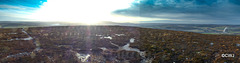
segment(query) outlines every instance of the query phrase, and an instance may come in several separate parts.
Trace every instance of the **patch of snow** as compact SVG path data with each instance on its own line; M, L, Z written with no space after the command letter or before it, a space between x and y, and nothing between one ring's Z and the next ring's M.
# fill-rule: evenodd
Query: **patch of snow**
M236 44L236 46L240 46L240 44Z
M13 58L14 57L15 58L27 55L30 55L30 53L26 52L22 52L24 53L20 53L12 55L7 56L6 58Z
M103 37L100 37L100 39L103 39Z
M192 42L197 44L199 43L197 42Z
M101 36L103 35L96 34L96 36Z
M96 36L100 36L100 39L106 38L104 39L110 39L111 41L112 37L110 36L104 36L106 37L98 35Z
M144 50L143 53L141 50L140 55L141 57L145 57L146 54Z
M10 34L18 34L16 33L7 33Z
M229 27L225 27L223 31L223 33L228 33L226 31L228 28Z
M26 31L25 32L23 28L22 31L22 32L26 34L28 34Z
M27 37L29 38L23 38L23 40L32 40L34 38L31 37Z
M110 36L106 36L108 37L102 37L108 39L112 39L112 37Z
M214 43L210 43L210 45L214 45Z
M33 39L26 31L25 32L23 28L22 31L22 32L28 35L30 37L26 38L18 38L7 40L7 41L20 40L32 40Z
M99 48L103 50L104 51L108 49L104 47L103 47Z
M10 40L5 40L8 41L12 41L16 39L8 39Z
M201 52L196 52L199 54Z
M30 37L27 37L29 38L19 38L11 39L7 40L7 41L20 40L32 40L34 38Z
M173 48L170 50L175 51L175 49Z
M142 60L141 63L152 63L152 62L154 58L146 58Z
M135 51L140 53L140 50L136 48L134 48L128 47L131 45L129 43L120 48L121 49L128 51Z
M119 50L134 51L139 53L141 57L145 58L145 51L140 51L139 49L135 48L128 47L130 46L130 43L129 43L125 45L124 46L119 48Z
M76 54L77 58L81 60L81 62L86 62L90 56L89 54L82 54L76 53L75 56Z
M40 49L40 47L38 47L33 50L35 51L39 51Z
M117 36L125 36L125 34L114 34Z
M132 38L130 39L130 43L134 43L134 40L136 39Z
M120 46L111 42L109 43L115 46L120 47Z

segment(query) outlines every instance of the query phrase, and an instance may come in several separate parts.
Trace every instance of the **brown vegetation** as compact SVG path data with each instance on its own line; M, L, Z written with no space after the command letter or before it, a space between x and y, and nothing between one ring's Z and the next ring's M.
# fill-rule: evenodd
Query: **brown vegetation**
M81 62L77 56L76 58L76 53L86 54L90 54L90 57L87 62L95 63L104 62L126 62L126 60L130 60L127 62L133 63L140 62L145 59L153 59L152 61L153 63L166 62L223 62L240 62L239 52L240 44L240 36L213 35L201 34L197 33L177 31L165 30L153 29L132 27L120 26L63 26L59 27L37 27L25 29L28 34L23 33L21 28L13 29L0 29L0 59L2 59L2 62L20 62L29 63L27 62L34 63L38 62L55 63L72 63ZM139 53L135 51L131 51L119 50L119 48L129 43L130 38L135 38L134 43L130 43L130 47L140 49L140 51L145 51L146 53L145 57L141 57ZM6 57L10 55L18 54L18 53L28 52L30 54L24 56L7 58ZM221 55L226 53L231 54L235 54L235 57L231 58L222 58ZM10 40L17 38L26 38L30 36L34 38L30 40ZM35 48L39 48L39 50L35 51ZM100 49L104 47L108 50Z

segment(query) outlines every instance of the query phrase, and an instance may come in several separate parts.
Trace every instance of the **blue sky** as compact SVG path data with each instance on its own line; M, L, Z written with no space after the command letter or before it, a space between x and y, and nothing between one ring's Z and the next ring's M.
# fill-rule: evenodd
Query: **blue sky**
M0 0L0 4L3 5L7 5L20 6L32 7L36 7L39 8L39 6L43 4L45 2L47 2L47 0Z
M19 21L30 20L27 18L23 17L23 16L28 14L35 10L37 10L37 8L40 8L40 4L41 5L45 2L47 2L47 0L0 0L0 21L17 21L21 20Z
M204 24L236 24L240 23L240 0L47 0L0 0L0 21L60 21L89 22L87 23L96 22L107 21L120 22L149 23L171 23Z

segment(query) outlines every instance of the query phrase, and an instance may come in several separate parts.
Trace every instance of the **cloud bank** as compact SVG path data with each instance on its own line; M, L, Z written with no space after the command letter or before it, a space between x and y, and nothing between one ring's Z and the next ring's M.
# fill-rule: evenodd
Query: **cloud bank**
M240 23L240 17L239 19L240 13L240 0L136 0L132 5L130 8L118 10L114 11L113 13L121 15L130 16L148 17L153 18L155 18L170 19L167 21L171 22L186 23L196 23L215 24L233 24ZM160 20L158 21L153 21L156 22L163 22Z

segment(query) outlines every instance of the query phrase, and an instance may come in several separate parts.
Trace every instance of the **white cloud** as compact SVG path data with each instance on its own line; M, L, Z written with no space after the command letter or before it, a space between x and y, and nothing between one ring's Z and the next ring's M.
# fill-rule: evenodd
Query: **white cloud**
M33 10L37 8L35 8L23 6L19 6L7 5L0 5L0 8L5 9L6 9L10 10L8 9L13 10Z
M27 16L29 13L30 15L32 11L36 9L37 8L28 7L24 6L20 6L6 5L0 5L1 10L0 11L0 19L1 17L0 21L8 21L19 20L17 21L29 20Z

